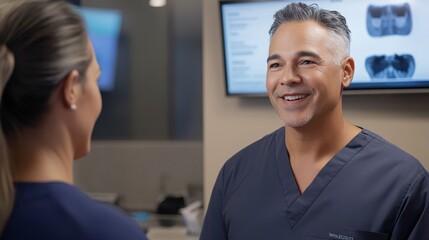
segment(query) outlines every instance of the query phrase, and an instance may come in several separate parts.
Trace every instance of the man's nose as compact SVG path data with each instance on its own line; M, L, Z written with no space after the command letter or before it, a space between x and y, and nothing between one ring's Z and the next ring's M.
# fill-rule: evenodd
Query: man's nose
M292 85L297 83L301 81L301 79L294 66L286 65L283 70L283 72L280 80L280 84L283 85Z

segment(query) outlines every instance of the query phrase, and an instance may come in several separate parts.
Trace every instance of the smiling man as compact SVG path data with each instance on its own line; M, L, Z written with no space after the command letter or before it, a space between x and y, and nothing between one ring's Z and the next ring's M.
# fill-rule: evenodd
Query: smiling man
M352 82L354 71L354 59L349 56L350 42L350 31L343 16L337 12L320 9L315 5L308 5L301 3L291 3L274 15L274 22L270 30L271 39L267 62L267 90L272 105L284 122L284 126L240 151L225 163L215 184L201 235L201 240L322 239L428 239L429 232L429 174L416 159L369 130L360 128L346 120L342 111L342 90Z

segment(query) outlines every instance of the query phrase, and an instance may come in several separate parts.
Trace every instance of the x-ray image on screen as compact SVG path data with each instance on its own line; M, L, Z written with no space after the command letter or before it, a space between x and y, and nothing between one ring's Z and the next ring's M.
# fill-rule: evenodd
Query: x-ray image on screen
M385 55L381 55L371 56L366 59L365 65L371 80L390 79L398 79L398 80L406 78L410 79L414 73L415 67L415 63L414 59L412 55L407 54L399 55L395 54L390 56Z
M379 6L369 5L367 11L367 29L370 36L377 37L391 35L407 35L411 33L412 27L412 22L411 9L408 3L392 5Z

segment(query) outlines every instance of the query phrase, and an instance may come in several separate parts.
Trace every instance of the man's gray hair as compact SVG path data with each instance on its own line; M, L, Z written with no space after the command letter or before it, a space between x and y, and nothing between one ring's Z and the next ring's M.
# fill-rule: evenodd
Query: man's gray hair
M272 37L280 26L283 23L295 21L306 21L311 20L320 24L332 33L335 42L337 54L335 61L338 64L346 57L350 55L350 43L351 39L350 34L350 30L347 25L346 19L339 12L322 9L321 10L317 4L308 5L300 2L301 3L291 3L282 9L281 9L274 14L274 21L269 31L270 37Z

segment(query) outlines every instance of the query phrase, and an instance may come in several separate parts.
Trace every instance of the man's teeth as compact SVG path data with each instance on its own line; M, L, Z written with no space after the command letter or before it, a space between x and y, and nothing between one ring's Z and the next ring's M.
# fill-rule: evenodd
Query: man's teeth
M284 99L288 101L293 101L305 98L305 95L295 95L293 96L284 96Z

